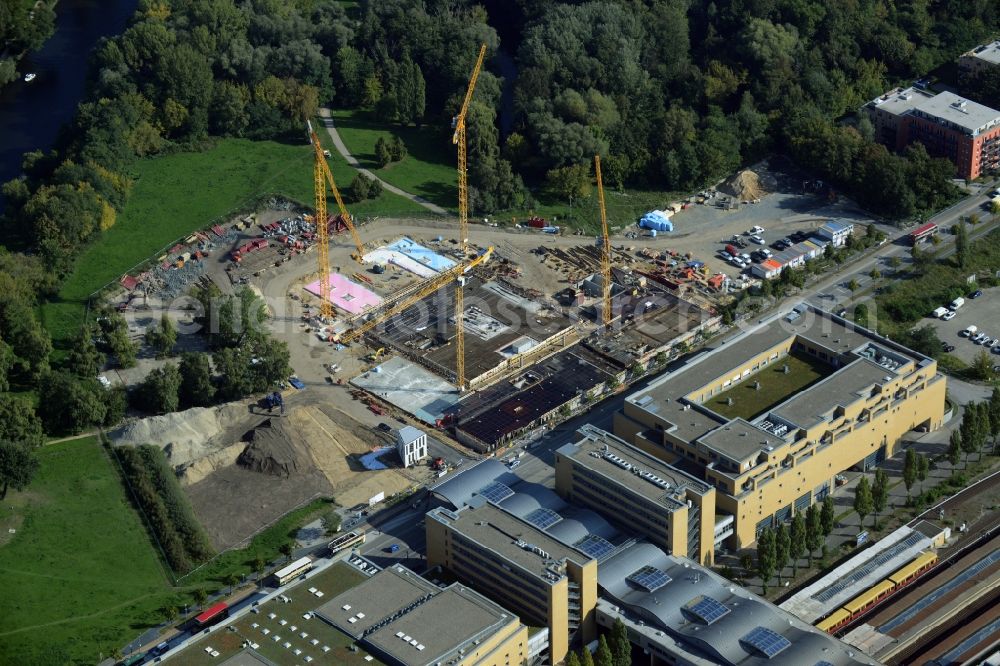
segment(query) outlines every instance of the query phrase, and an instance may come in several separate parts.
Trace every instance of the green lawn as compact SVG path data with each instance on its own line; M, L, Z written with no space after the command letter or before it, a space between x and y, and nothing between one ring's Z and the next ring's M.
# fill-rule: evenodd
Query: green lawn
M831 371L830 366L809 356L796 354L790 354L771 363L758 372L742 380L740 384L710 399L705 406L727 418L739 418L750 419L823 378ZM786 374L782 369L786 363L790 371ZM754 388L756 381L760 381L760 391ZM733 401L732 405L726 404L730 397Z
M42 319L57 344L67 338L79 325L88 296L192 231L204 228L268 193L279 193L308 205L313 201L312 152L308 145L226 138L206 152L181 153L138 161L132 168L135 184L125 209L120 213L116 225L83 252L56 299L41 308ZM384 192L379 199L348 206L354 216L417 214L424 210L407 199ZM339 187L346 190L356 171L334 153L330 163Z
M420 196L449 210L456 210L458 197L456 166L456 149L446 134L431 126L425 126L421 129L386 124L375 120L366 112L357 110L334 110L332 114L338 132L350 152L366 168L377 174L381 179L410 193ZM378 138L390 139L393 135L399 136L406 146L408 154L402 161L380 168L375 160L374 147Z
M46 446L39 453L41 467L35 482L24 494L11 491L0 507L0 525L4 541L0 547L0 573L3 583L0 605L0 664L94 663L147 628L137 618L155 618L157 609L175 598L146 532L127 500L117 472L95 437ZM13 526L17 531L11 538L7 530Z

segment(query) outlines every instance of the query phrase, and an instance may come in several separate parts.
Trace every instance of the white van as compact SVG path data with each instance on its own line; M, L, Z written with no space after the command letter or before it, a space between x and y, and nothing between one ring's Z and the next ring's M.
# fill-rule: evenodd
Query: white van
M932 316L935 318L941 318L948 312L949 312L948 308L942 307L938 307L933 311Z
M963 306L965 302L965 299L961 297L955 299L951 302L950 306L952 310L957 310Z
M971 325L967 327L967 328L960 332L960 336L970 338L977 334L978 329L976 325Z

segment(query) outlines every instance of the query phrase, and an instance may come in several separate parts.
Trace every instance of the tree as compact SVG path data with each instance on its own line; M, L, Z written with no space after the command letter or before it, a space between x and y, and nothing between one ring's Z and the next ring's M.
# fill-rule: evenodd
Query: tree
M847 284L847 288L852 292L857 291L860 287L859 283L856 278L852 278Z
M590 651L585 645L581 650L580 656L580 660L581 666L595 666L593 654Z
M294 544L291 542L285 542L280 546L279 550L286 559L290 559L294 550Z
M955 244L955 256L958 267L963 269L967 267L969 256L969 242L964 223L960 222L956 225Z
M575 651L570 651L567 656L565 666L581 666L580 659Z
M893 256L889 258L889 264L892 269L893 267L894 273L901 266L902 260L897 256Z
M129 368L135 366L138 349L137 345L131 339L127 323L121 315L116 313L110 313L104 319L101 324L108 346L117 359L121 368Z
M18 443L7 441L0 441L0 491L0 500L5 499L9 488L13 487L16 491L22 491L28 487L37 471L39 466L39 462L32 446L24 443Z
M240 577L234 573L229 573L225 575L224 580L225 584L230 588L229 594L232 594L234 591L235 585L239 583Z
M96 377L105 361L105 355L98 351L94 342L92 329L88 326L83 326L79 330L73 340L67 359L67 369L78 377L89 378Z
M389 145L389 151L393 162L398 162L403 160L407 156L408 152L404 143L398 135L393 135Z
M814 552L820 548L823 542L823 528L821 514L819 506L814 503L809 506L806 515L806 543L809 561L809 566L812 566L812 560Z
M553 193L561 198L566 199L571 206L575 199L586 198L590 196L591 189L590 170L589 164L580 164L572 166L566 166L550 170L546 175L546 181Z
M860 303L854 307L854 320L858 327L869 328L868 306L864 303Z
M176 326L172 320L164 313L161 317L160 323L156 326L148 330L145 337L146 343L152 347L156 352L156 358L161 359L171 355L174 346L177 340L177 331Z
M873 499L871 486L866 476L862 476L859 481L855 489L853 507L859 518L861 530L864 528L864 521L867 515L873 511Z
M874 528L879 530L878 523L878 515L887 508L889 496L889 480L888 475L883 469L877 468L875 474L874 482L872 486L872 504L875 515L875 523ZM915 462L914 472L916 470L916 465L919 464ZM911 449L908 449L908 454Z
M389 143L385 138L380 136L376 141L374 148L375 159L380 168L383 168L393 162L393 155Z
M175 604L168 604L160 608L160 613L164 620L168 624L173 622L179 617L179 611Z
M205 603L207 600L207 594L203 587L196 587L192 592L192 596L195 606L200 609Z
M754 562L752 555L748 552L744 553L740 556L740 565L745 575L751 575L753 570Z
M613 654L613 662L614 666L631 666L632 662L632 647L628 636L628 632L626 627L620 618L616 618L612 627L610 643L611 650Z
M793 566L793 576L797 576L797 568L799 560L805 555L807 550L806 539L806 530L805 519L802 513L797 513L792 521L789 533L789 550Z
M922 493L922 484L928 476L929 470L929 460L927 456L919 453L917 461L918 462L917 473L917 478L921 485L918 491Z
M873 280L877 280L881 278L882 276L881 272L877 268L873 268L869 273L869 275Z
M42 420L48 433L77 433L88 427L102 423L107 413L105 390L95 379L80 379L66 372L52 371L42 378L39 395L40 403L47 406L42 413Z
M978 433L979 435L978 416L978 411L974 402L964 405L962 422L960 426L962 453L967 455L976 452L979 448Z
M215 389L211 379L211 371L208 354L193 352L186 352L181 355L179 369L181 381L179 389L179 397L181 405L185 407L210 405L215 393Z
M835 508L832 496L828 495L824 498L821 510L821 519L822 529L824 536L829 536L833 531L835 524Z
M953 467L957 467L961 459L962 451L963 450L961 434L959 430L953 430L950 435L949 440L949 446L947 452L947 457L949 462Z
M903 471L903 478L907 491L907 502L910 503L910 491L917 479L919 464L916 451L910 447L905 453Z
M601 634L598 643L598 647L595 654L595 666L614 666L614 659L605 634Z
M776 563L776 557L774 537L774 532L769 528L765 528L759 533L757 541L757 575L761 580L763 596L767 594L767 585L774 574Z
M987 411L989 422L989 431L994 443L994 449L1000 441L1000 387L994 387L989 401Z
M177 411L179 404L179 392L181 384L181 377L177 364L167 363L163 367L155 369L149 373L138 389L138 394L141 407L147 411L158 414L167 413Z
M984 381L988 381L992 379L994 374L992 361L989 353L985 350L980 350L976 355L969 367L968 373L972 378Z
M6 441L25 445L32 449L41 445L44 439L42 426L42 422L37 415L33 405L26 399L9 394L0 394L0 441Z
M353 201L358 202L368 199L377 199L381 194L383 189L381 182L366 175L358 172L352 180L349 186L350 196Z
M105 414L101 424L105 427L110 427L115 426L125 418L128 408L128 391L124 385L119 384L105 389Z
M775 533L774 545L775 557L775 567L780 582L780 580L784 569L788 562L790 555L790 537L788 527L783 521L779 525Z

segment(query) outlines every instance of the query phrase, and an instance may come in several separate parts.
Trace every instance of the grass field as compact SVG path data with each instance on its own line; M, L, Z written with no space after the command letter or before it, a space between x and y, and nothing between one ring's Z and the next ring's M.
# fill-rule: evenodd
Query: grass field
M818 360L804 355L790 354L771 363L755 374L749 376L736 386L712 398L706 406L726 418L739 418L750 419L821 379L830 373L830 366ZM760 390L754 390L755 381L760 381ZM782 367L787 363L789 371L786 375ZM733 399L733 405L726 404L729 398Z
M0 526L6 540L11 526L18 532L0 547L0 573L4 582L0 600L0 664L95 663L146 629L136 618L156 618L156 610L175 598L144 528L126 498L117 473L95 437L46 446L40 451L41 467L36 480L26 493L10 492L0 507Z
M421 129L385 124L375 120L366 112L357 110L335 110L332 114L338 132L350 152L366 168L377 174L383 180L412 194L420 196L449 210L457 209L456 153L449 136L433 127L425 126ZM374 147L379 137L389 139L394 135L399 136L406 146L408 154L402 161L380 168L376 161Z
M56 299L41 308L42 319L57 345L75 331L80 323L87 297L180 237L210 224L267 193L279 193L308 205L313 201L312 152L308 145L226 138L205 152L181 153L138 161L133 167L134 186L125 209L120 213L116 225L83 252ZM349 206L353 215L402 215L418 213L424 210L407 199L384 192L379 199ZM330 164L339 186L345 190L356 172L334 152Z

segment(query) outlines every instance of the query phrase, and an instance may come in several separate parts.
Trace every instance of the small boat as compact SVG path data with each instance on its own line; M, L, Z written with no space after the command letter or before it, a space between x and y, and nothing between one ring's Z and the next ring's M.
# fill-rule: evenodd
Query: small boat
M34 73L27 73L24 77L23 81L27 82L31 82L35 79L37 75Z

